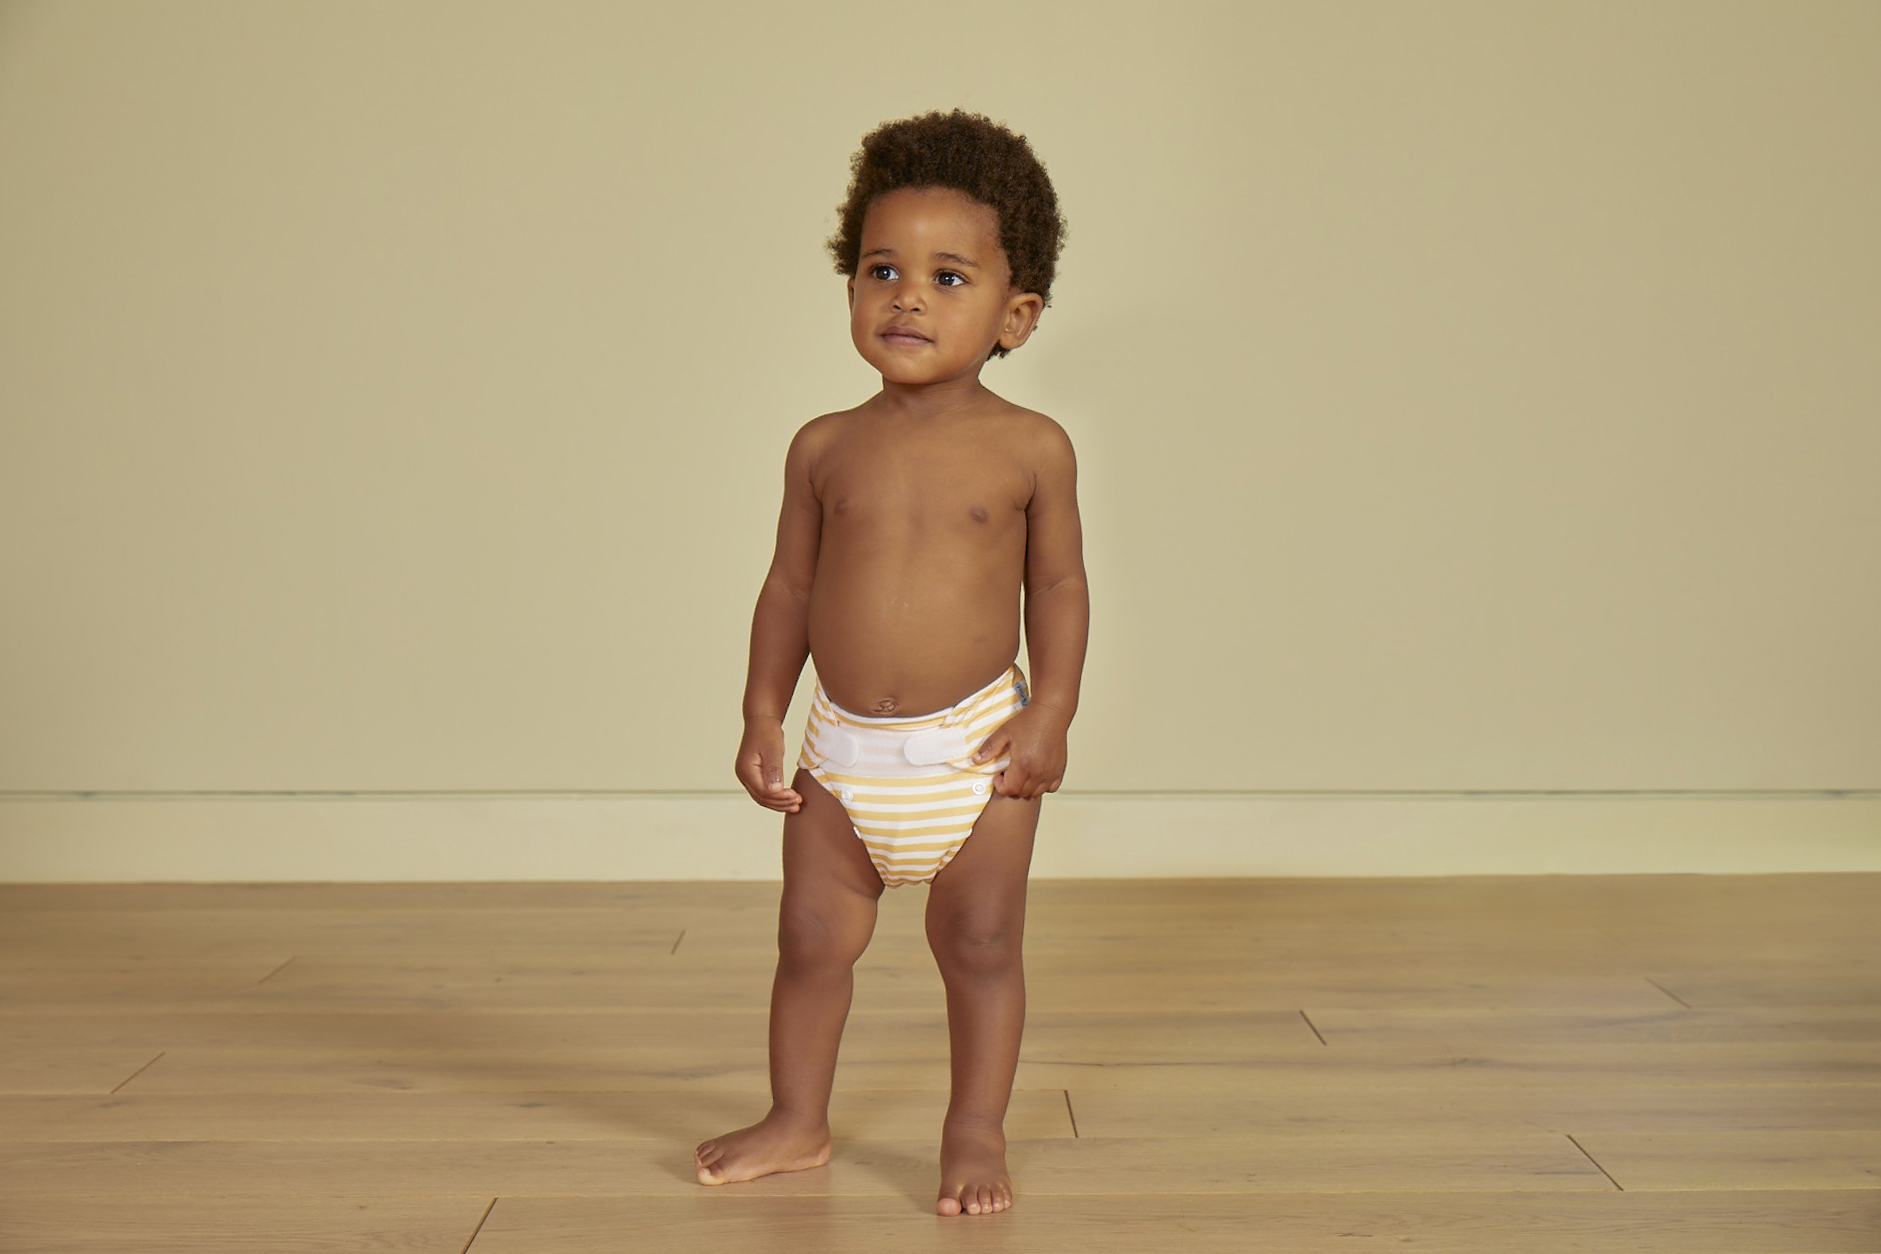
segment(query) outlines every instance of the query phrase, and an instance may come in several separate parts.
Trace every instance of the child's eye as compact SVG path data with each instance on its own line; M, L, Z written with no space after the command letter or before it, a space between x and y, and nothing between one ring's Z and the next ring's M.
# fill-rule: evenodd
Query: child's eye
M886 264L878 264L870 267L869 272L870 277L883 281L894 281L898 276L893 267Z
M965 277L957 272L944 270L937 274L936 281L944 286L956 286L963 285L966 281Z

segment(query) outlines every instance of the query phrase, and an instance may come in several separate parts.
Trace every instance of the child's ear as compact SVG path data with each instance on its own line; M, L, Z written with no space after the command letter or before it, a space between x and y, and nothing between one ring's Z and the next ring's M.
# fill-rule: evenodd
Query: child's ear
M846 286L848 307L853 312L855 291L855 281L853 275L847 279Z
M1036 293L1014 293L1008 301L999 339L999 346L1010 351L1023 345L1035 328L1042 313L1044 299Z

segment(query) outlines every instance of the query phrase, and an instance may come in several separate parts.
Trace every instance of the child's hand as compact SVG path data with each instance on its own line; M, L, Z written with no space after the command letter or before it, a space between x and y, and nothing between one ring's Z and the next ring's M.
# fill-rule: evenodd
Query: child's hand
M1067 759L1067 733L1069 720L1049 707L1035 703L1022 709L990 734L973 757L974 763L983 763L1010 754L1010 763L994 780L994 791L1001 795L1029 800L1057 790L1062 781Z
M782 812L796 812L801 806L802 798L797 792L783 784L784 737L781 721L767 718L751 718L746 720L745 730L735 764L735 770L738 780L761 806Z

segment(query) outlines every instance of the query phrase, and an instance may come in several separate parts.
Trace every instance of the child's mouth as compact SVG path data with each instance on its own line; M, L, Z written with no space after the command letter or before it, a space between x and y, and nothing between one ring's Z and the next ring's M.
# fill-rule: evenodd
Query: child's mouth
M897 329L882 333L882 338L894 346L922 346L930 342L926 337L911 331Z

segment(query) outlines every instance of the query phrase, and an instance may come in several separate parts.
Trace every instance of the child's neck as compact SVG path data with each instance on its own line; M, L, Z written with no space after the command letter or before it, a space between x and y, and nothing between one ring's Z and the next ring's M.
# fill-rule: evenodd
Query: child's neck
M881 409L918 418L933 418L973 406L994 395L981 382L976 371L963 377L924 384L900 384L884 379L876 401Z

